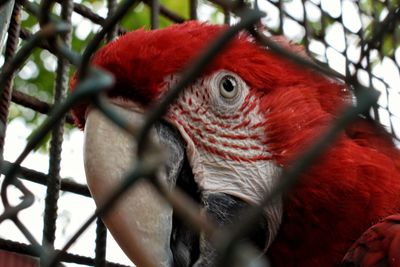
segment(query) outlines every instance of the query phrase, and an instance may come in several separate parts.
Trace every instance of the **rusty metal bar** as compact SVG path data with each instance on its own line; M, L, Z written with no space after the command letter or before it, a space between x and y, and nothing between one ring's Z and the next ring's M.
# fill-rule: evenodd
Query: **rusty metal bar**
M12 88L14 75L14 70L12 70L8 76L3 79L2 83L4 88L1 92L0 97L0 155L1 161L3 158L3 153L7 121L12 92ZM6 45L5 56L5 67L2 68L8 68L12 63L12 59L16 51L18 43L21 20L20 16L22 8L18 3L15 3L13 9L10 23L8 31L8 36Z
M12 92L12 96L11 101L19 105L26 107L43 114L47 114L50 112L53 107L51 104L47 103L27 94L17 90L14 88ZM67 114L66 121L67 123L72 124L74 123L72 118L71 115Z
M60 177L62 145L63 139L65 117L61 117L58 122L54 125L51 133L52 137L50 142L49 161L49 167L47 183L47 189L45 201L44 223L43 232L42 245L50 251L54 250L54 244L56 237L56 228L59 192L61 185ZM54 105L59 105L65 100L68 86L68 76L69 66L68 62L65 58L59 57L57 66L54 99ZM61 19L68 23L71 19L73 7L72 0L65 0L62 5L61 15ZM70 48L71 38L71 29L63 34L60 38L66 47ZM42 255L40 262L41 266L45 266L47 259L47 255Z
M40 184L45 185L48 178L48 174L47 174L30 169L29 168L21 167L17 176L22 179L36 183ZM86 185L80 184L70 180L71 179L63 178L61 181L61 190L81 195L87 197L91 197L89 190ZM5 160L1 166L1 170L0 171L3 175L7 173L9 168L13 165L11 162Z
M95 259L94 266L97 267L106 267L106 253L107 233L107 229L100 217L96 219L96 234Z

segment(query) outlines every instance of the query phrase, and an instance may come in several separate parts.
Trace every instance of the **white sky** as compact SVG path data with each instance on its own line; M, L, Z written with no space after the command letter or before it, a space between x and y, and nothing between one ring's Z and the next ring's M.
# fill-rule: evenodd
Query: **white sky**
M94 209L94 203L91 199L73 194L66 193L61 196L59 204L59 213L56 245L59 249L78 228L92 213ZM77 182L85 184L85 176L83 166L82 148L83 144L83 133L74 129L69 135L65 136L63 147L61 174L62 178L71 177ZM343 74L345 61L341 53L345 49L343 25L335 24L327 30L326 41L334 48L327 48L320 42L312 41L310 45L311 50L322 58L326 54L330 66ZM20 217L34 232L33 233L39 242L42 238L41 233L43 224L42 217L44 206L45 187L34 183L24 181L27 187L33 191L37 197L33 206L21 212ZM5 159L13 162L23 149L26 143L27 138L33 129L28 128L21 119L15 119L8 125L5 146ZM396 64L390 58L385 58L382 62L374 67L373 73L394 87L400 84L400 77ZM356 33L365 22L365 18L358 18L357 9L353 1L345 0L343 4L343 22L346 28ZM93 226L75 243L69 252L94 257L95 227ZM400 91L398 87L391 89L389 101L387 101L385 88L381 82L374 80L373 85L384 94L379 103L384 107L390 107L393 113L400 117ZM38 152L34 152L24 161L23 166L47 173L48 169L48 156ZM83 39L92 31L99 28L75 13L72 18L74 25L79 25L76 34ZM12 223L6 222L0 224L0 237L25 242L24 238ZM131 264L112 239L108 238L107 259L126 264ZM262 21L272 27L276 26L279 18L278 10L272 5L264 1L259 1L261 9L267 11L268 17ZM291 20L285 20L284 27L285 35L294 40L300 40L304 34L304 30ZM314 4L320 2L325 11L333 16L337 16L341 13L340 0L313 0ZM297 18L303 18L302 5L301 0L283 2L289 13ZM308 1L306 6L308 18L314 21L319 21L321 13L316 6ZM348 37L349 55L355 61L359 52L356 39ZM34 64L28 62L19 75L26 78L36 74L38 70ZM55 60L44 51L43 57L49 70L55 70ZM204 6L199 9L199 17L208 18L211 12L210 7ZM383 123L389 125L389 120L387 114L382 110ZM101 6L96 12L105 17L107 10ZM391 120L400 130L400 119L396 118ZM362 72L359 77L365 84L368 79ZM18 201L18 192L12 194L13 201ZM400 50L396 49L396 59L400 59ZM223 15L217 19L223 22ZM3 60L0 56L0 66Z

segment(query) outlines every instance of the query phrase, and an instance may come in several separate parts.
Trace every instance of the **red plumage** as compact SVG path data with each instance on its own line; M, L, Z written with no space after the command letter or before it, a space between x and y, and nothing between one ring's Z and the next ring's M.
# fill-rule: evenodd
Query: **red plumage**
M343 267L368 266L385 267L389 266L392 267L396 267L400 266L400 253L399 249L400 245L400 215L392 215L383 220L366 231L351 248L346 255L343 261Z
M344 131L326 153L305 173L301 176L298 184L284 198L284 215L278 235L268 252L273 266L337 266L353 243L371 226L387 216L400 212L400 152L396 149L388 135L379 127L370 121L360 119ZM247 34L242 34L232 42L212 63L204 72L205 75L219 69L225 69L236 73L247 83L251 91L258 96L265 115L265 132L267 137L269 150L278 165L286 167L301 154L310 142L314 141L336 116L343 106L351 101L349 93L343 84L296 65L278 55L256 45ZM166 76L181 72L217 34L223 31L225 27L190 22L180 25L175 25L162 30L149 31L139 30L125 35L100 50L93 59L93 63L113 73L116 79L116 84L109 92L110 96L122 96L148 106L160 95ZM73 113L78 126L84 127L84 114L87 102L74 109ZM72 80L72 88L76 82Z

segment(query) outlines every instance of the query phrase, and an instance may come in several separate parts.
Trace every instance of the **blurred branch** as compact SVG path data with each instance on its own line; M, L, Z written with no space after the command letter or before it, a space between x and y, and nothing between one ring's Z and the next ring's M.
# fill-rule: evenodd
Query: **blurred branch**
M47 114L51 111L52 107L49 103L40 100L35 97L29 95L18 90L14 89L12 93L12 101L15 103L31 109L38 112L42 114ZM66 119L67 123L72 124L74 123L73 119L71 115L67 115Z
M48 179L48 175L44 173L33 170L25 167L21 167L17 176L28 181L44 185L46 185L46 180ZM67 178L63 178L61 181L61 190L78 194L87 197L91 197L90 193L86 185L80 184L73 181ZM6 174L9 168L11 167L12 163L8 161L4 161L1 167L1 174Z

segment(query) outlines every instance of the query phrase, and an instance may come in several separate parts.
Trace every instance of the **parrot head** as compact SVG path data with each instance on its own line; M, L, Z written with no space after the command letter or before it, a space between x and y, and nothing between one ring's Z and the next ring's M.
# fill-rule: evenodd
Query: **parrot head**
M278 181L281 173L333 120L342 106L351 102L351 97L344 84L303 68L259 45L247 34L241 33L226 46L219 55L210 62L200 77L181 93L152 133L162 143L171 148L172 156L167 164L166 181L173 186L180 184L201 203L209 217L221 227L234 224L240 211L250 205L257 205ZM365 199L371 200L368 185L358 188L358 178L341 177L342 167L351 166L352 153L363 153L357 157L367 157L358 144L346 146L349 142L343 135L334 149L346 156L333 157L334 153L328 152L317 167L313 167L303 177L294 191L277 199L265 208L265 213L249 238L263 251L270 251L280 258L293 256L295 263L298 252L306 258L314 250L327 250L326 264L333 255L343 253L351 243L348 239L356 238L372 220L358 207L346 206L350 199L342 194L352 194L359 190L362 196L354 196L357 205ZM138 124L143 120L142 114L157 103L180 78L185 69L226 27L194 22L189 22L154 31L137 30L120 37L98 51L92 59L92 64L109 72L115 77L115 83L106 94L117 112ZM172 209L159 198L148 185L141 184L120 201L104 220L118 242L133 261L140 262L129 239L135 238L144 243L159 266L213 266L213 253L204 237L191 234L190 228L176 221ZM85 101L74 108L73 113L77 125L85 130L85 165L89 188L99 204L132 163L134 143ZM297 53L302 53L300 48L281 39L275 40ZM340 239L333 249L323 242L328 239ZM358 221L350 218L358 212L369 218ZM335 233L338 227L347 228L344 233ZM331 266L310 264L304 266ZM307 248L296 249L307 244ZM344 242L342 236L348 235ZM76 82L73 78L72 89Z

